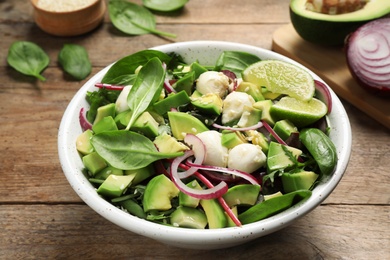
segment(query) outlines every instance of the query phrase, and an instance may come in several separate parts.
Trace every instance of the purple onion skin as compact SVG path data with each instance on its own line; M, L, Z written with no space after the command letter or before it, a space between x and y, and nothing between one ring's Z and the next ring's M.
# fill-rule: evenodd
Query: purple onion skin
M390 97L390 87L381 85L380 84L376 85L370 85L367 81L362 79L358 74L352 63L353 63L352 59L354 59L349 52L352 44L356 41L358 36L363 30L367 31L368 30L374 30L377 25L389 28L390 18L383 18L381 19L375 20L367 23L358 28L358 29L347 36L345 40L345 50L347 65L350 72L353 78L358 84L358 85L364 89L368 92L375 95L386 98ZM390 46L387 47L390 49ZM370 28L368 27L373 26Z

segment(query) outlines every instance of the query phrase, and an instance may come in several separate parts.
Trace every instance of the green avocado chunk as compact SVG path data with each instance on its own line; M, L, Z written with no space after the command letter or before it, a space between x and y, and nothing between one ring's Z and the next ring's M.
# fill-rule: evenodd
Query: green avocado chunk
M85 155L89 154L94 151L94 149L90 141L91 137L93 136L93 132L92 131L88 129L79 135L76 140L76 148L81 154Z
M204 229L208 223L207 218L204 212L203 212L198 209L189 207L181 206L176 209L170 216L170 221L173 226L178 227L191 228L200 229Z
M190 103L190 99L186 91L182 89L182 91L176 93L172 93L170 94L165 98L164 99L157 102L153 105L154 110L161 115L163 115L173 108L176 108L183 105Z
M253 97L254 100L257 101L264 100L264 96L263 96L261 87L249 82L247 82L243 81L245 82L241 82L235 91L244 92Z
M284 192L288 193L291 192L298 190L305 189L310 189L314 183L317 179L319 175L311 171L300 171L302 172L292 173L283 173L281 176L282 183Z
M241 205L254 205L256 202L258 198L261 189L260 185L246 184L240 184L234 186L230 188L229 189L223 196L224 199L230 208Z
M200 121L200 120L193 116L189 114L182 112L168 112L168 118L170 123L173 136L178 140L183 140L186 134L190 133L195 135L202 132L210 130Z
M313 11L307 8L307 0L292 0L290 3L290 16L293 27L302 38L313 43L323 45L343 45L347 35L356 30L356 29L369 21L383 17L390 13L390 1L368 1L361 9L356 11L338 14L326 14Z
M302 151L296 148L284 145L271 141L269 147L267 161L267 169L268 173L272 172L272 171L284 169L289 169L294 166L296 165L297 158L302 154Z
M110 174L107 178L99 187L97 190L98 194L112 198L119 197L123 194L131 183L134 177L132 176L121 176Z
M111 103L100 107L97 109L97 113L95 119L93 123L93 125L97 123L104 118L108 116L115 117L115 103Z
M163 211L168 210L172 208L171 199L179 195L179 190L174 183L163 174L160 174L151 179L148 183L144 191L143 204L144 211L147 212L154 210L159 210Z
M205 200L203 199L199 201L207 217L209 229L223 228L227 226L228 222L228 218L219 202L215 199Z
M93 152L89 154L84 156L82 159L84 165L93 176L98 172L102 170L108 166L106 161L96 152Z
M195 208L198 207L200 200L200 199L195 198L182 192L180 192L179 195L179 205L189 207ZM202 190L202 188L197 181L198 180L193 180L186 185L189 187L195 189Z

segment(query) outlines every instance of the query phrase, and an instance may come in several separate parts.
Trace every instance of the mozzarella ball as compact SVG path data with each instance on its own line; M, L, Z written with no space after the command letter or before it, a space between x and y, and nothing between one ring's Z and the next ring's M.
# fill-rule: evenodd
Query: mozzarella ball
M222 119L222 124L225 124L234 120L239 120L244 110L244 106L247 106L252 107L252 106L255 102L255 101L252 96L248 95L247 93L234 91L227 95L223 102Z
M213 71L209 71L202 73L199 77L196 82L196 88L201 94L214 93L218 94L221 98L225 97L227 93L229 86L229 79L226 75L221 72Z
M217 131L213 130L209 130L211 131L207 131L197 134L197 136L203 143L205 145L206 151L204 163L206 165L225 167L227 166L228 153L228 149L221 144L221 136L222 134Z
M249 173L253 172L266 164L266 155L263 153L261 148L257 145L246 143L244 144L240 144L234 147L229 151L228 160L228 167L234 169Z

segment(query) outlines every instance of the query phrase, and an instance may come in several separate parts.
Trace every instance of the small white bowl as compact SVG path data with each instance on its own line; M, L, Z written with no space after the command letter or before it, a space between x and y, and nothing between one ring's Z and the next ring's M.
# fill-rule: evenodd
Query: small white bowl
M331 128L330 136L336 147L339 159L335 172L316 187L308 200L278 214L255 223L243 225L242 227L234 227L219 229L210 229L202 230L171 227L153 223L133 216L117 208L100 197L94 188L84 176L82 172L83 164L75 146L77 136L82 132L79 122L79 112L82 107L88 107L85 97L86 92L95 90L94 84L100 81L110 66L108 66L90 79L77 93L71 101L65 112L59 129L58 142L59 155L61 164L66 177L74 190L84 202L99 214L108 220L125 229L140 235L177 247L197 249L214 249L232 247L272 233L289 225L314 209L328 197L340 181L345 171L350 158L352 137L350 124L344 107L334 92L330 89L333 100L333 107L329 117ZM286 61L304 67L290 59L271 51L248 45L227 42L205 41L192 41L165 45L152 48L166 53L176 52L189 62L198 60L202 64L213 65L222 51L229 50L242 51L254 54L263 59L276 59ZM311 72L315 79L322 81L318 76Z

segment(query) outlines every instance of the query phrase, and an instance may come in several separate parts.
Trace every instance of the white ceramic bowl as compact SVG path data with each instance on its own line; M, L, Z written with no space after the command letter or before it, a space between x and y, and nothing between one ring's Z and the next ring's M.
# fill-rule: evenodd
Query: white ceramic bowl
M61 164L66 177L74 190L84 202L99 214L108 220L125 229L143 236L177 247L197 249L214 249L235 246L274 232L283 228L310 212L325 200L335 188L341 179L346 169L350 157L351 147L351 130L349 120L342 104L334 92L330 89L333 100L333 108L329 118L331 125L330 137L336 146L339 160L335 172L316 187L309 199L283 212L258 222L237 227L211 230L201 230L171 227L153 223L133 216L120 210L103 199L99 197L95 189L84 176L82 172L83 164L75 146L75 140L82 131L79 122L79 109L89 106L85 100L85 92L95 90L94 83L99 82L108 69L109 65L90 79L77 93L71 101L65 112L59 129L58 142L59 155ZM153 48L165 52L176 52L189 62L197 60L202 64L213 65L221 52L225 50L245 51L257 55L262 59L277 59L303 66L283 56L268 50L242 44L226 42L204 41L192 41L165 45ZM315 79L321 80L318 76L311 72Z

